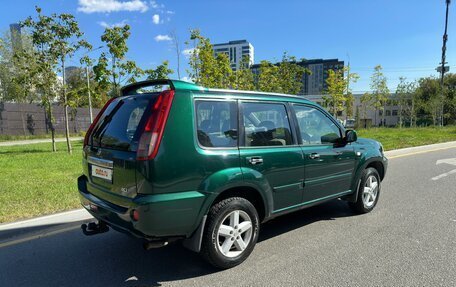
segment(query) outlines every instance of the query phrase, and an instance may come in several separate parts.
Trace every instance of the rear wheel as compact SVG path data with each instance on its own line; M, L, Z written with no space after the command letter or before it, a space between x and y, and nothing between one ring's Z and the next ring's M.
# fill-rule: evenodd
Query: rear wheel
M357 201L353 203L349 203L350 207L356 212L362 214L367 213L373 210L377 203L379 198L380 193L381 183L380 176L375 168L368 168L363 171L359 185Z
M208 215L208 222L204 232L201 252L204 258L215 267L225 269L233 267L243 262L251 253L258 239L259 227L259 221L258 214L254 206L248 200L238 197L233 197L221 201L212 206Z

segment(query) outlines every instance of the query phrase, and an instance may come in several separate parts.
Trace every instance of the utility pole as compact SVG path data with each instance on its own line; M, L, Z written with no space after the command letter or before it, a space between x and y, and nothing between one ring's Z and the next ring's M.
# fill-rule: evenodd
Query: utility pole
M446 10L445 25L443 39L442 52L442 56L440 65L437 69L438 72L440 72L440 86L441 98L440 119L440 126L443 126L444 122L443 123L444 117L444 98L445 100L444 91L444 74L449 71L449 66L445 66L446 62L445 60L446 56L446 43L448 38L447 31L447 30L449 7L451 0L446 0Z

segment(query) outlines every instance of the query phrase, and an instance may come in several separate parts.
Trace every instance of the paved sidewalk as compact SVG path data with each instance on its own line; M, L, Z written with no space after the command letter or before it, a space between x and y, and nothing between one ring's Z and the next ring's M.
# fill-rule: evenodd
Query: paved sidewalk
M7 146L22 145L40 143L51 143L51 139L32 139L30 140L22 140L10 141L0 142L0 147L3 146ZM74 137L70 138L70 141L76 141L83 140L83 137ZM58 142L65 142L66 140L66 138L56 138L55 141Z

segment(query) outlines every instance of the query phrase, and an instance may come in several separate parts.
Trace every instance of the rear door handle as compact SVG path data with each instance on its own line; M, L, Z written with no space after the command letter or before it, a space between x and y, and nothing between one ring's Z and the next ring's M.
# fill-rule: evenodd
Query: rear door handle
M262 164L263 162L263 161L262 157L258 156L255 156L247 158L248 162L253 165Z
M321 156L317 153L311 153L309 156L310 159L319 159L320 157Z

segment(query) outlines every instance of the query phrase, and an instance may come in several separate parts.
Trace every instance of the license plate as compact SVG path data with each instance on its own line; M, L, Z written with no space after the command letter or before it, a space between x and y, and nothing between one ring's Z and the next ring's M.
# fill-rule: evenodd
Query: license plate
M92 165L92 176L104 179L110 181L112 181L112 169L105 168L94 165Z

